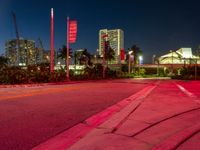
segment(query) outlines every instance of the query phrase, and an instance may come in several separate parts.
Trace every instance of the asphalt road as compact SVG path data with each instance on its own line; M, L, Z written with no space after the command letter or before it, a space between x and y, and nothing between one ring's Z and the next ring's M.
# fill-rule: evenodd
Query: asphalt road
M87 118L101 111L123 99L126 98L142 89L148 85L154 82L154 80L137 80L128 79L124 80L114 80L93 82L77 83L73 84L53 85L26 87L4 88L0 88L0 150L27 150L70 128L71 127L81 122Z

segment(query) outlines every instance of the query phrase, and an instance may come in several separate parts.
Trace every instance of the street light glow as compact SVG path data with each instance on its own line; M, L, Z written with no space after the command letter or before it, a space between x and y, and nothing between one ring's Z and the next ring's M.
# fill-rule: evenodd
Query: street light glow
M141 56L139 56L139 60L142 61L143 59L143 57Z
M143 56L140 55L139 58L139 64L142 64L143 60Z

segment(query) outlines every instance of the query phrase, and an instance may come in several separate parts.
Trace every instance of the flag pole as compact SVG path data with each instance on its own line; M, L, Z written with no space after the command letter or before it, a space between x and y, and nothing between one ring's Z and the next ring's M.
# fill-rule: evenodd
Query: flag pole
M50 50L51 48L50 53L51 51L50 57L51 55L50 60L50 72L53 73L54 71L54 11L52 7L51 10L51 18L50 25L51 23L50 27L51 25L50 29L51 27L50 31L51 29L50 38Z
M66 61L66 80L69 81L69 51L70 47L69 38L69 20L70 20L68 16L67 19L67 50L66 55L67 53L66 58L67 56Z

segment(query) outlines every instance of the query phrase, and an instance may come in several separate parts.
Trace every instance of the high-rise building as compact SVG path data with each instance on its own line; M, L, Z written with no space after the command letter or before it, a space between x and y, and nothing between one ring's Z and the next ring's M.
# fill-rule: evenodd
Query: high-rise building
M31 40L23 39L21 38L19 41L19 47L18 49L17 40L15 39L6 41L5 46L5 47L6 53L5 51L6 56L9 60L9 65L14 66L24 66L36 64L36 54L35 41Z
M108 44L109 42L109 46L115 51L115 60L111 62L115 63L119 63L121 62L120 60L120 56L121 50L124 50L124 34L123 30L119 29L107 30L109 29L103 29L99 31L99 54L102 58L103 54L104 47L104 43L106 40Z
M43 61L44 49L37 47L36 48L36 64L40 64L44 62Z
M50 50L45 50L43 53L43 62L46 63L50 63Z

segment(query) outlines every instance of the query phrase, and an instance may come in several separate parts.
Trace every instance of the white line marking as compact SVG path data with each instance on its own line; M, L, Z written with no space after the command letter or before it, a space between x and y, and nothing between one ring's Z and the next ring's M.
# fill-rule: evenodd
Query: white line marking
M187 90L182 86L178 84L176 84L178 88L188 96L192 98L195 98L193 101L199 104L200 104L200 100L198 100L196 95L192 93Z
M196 98L196 95L195 95L187 90L182 86L178 84L177 85L181 91L185 93L187 95L192 98Z

